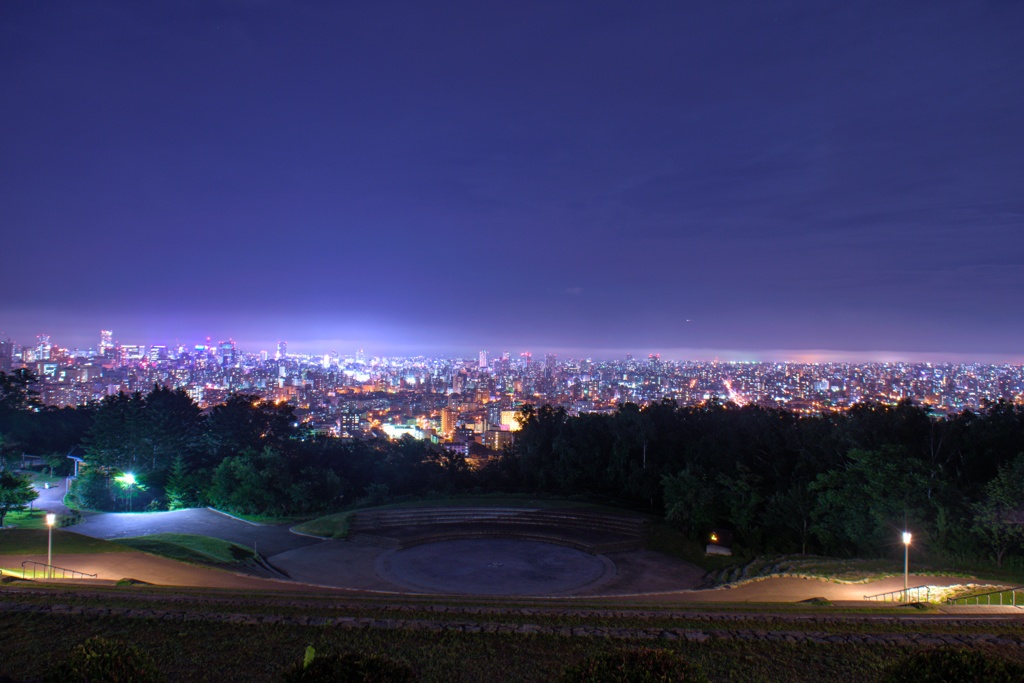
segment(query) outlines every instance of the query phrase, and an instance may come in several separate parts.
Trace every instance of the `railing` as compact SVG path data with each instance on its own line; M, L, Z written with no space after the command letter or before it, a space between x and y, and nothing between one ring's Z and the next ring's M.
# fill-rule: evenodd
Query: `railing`
M73 579L80 578L97 578L97 574L89 574L75 570L58 567L35 561L26 560L21 563L23 578L36 578L37 575L43 578L60 578L65 579L69 578Z
M947 604L952 605L987 605L1024 606L1024 586L1017 586L1019 587L1008 588L975 595L947 599ZM994 600L998 597L998 601Z
M923 585L869 596L865 595L863 599L884 602L898 602L902 603L919 602L928 602L930 599L930 586Z

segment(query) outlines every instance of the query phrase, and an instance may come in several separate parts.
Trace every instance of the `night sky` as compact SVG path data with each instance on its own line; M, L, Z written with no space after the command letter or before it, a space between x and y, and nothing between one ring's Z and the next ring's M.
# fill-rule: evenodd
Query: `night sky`
M111 328L123 344L233 339L254 352L287 338L290 350L384 353L467 353L480 349L616 356L661 351L664 357L807 358L778 349L834 351L845 357L1024 359L1024 3L1016 0L613 2L363 2L231 1L61 2L8 0L0 6L0 236L0 332L26 344L45 331L61 346L96 346L99 328Z

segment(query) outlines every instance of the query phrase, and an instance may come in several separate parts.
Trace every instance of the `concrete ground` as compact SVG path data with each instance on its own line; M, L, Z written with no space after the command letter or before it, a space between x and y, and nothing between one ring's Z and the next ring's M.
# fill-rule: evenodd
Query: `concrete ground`
M549 596L596 592L616 574L616 566L610 559L564 546L510 539L463 539L421 545L384 552L375 560L374 567L376 574L415 592L473 595L538 595Z
M33 484L33 488L38 492L39 496L32 504L33 509L44 510L58 514L66 514L71 511L63 504L63 498L66 493L67 479L63 479L47 488L41 485Z

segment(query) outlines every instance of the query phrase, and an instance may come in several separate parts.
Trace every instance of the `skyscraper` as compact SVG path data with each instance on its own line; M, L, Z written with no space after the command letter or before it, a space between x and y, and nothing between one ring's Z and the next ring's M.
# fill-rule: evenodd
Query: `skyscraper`
M455 429L458 416L458 411L449 407L441 409L441 431L446 437L450 437Z
M105 355L108 350L113 348L112 335L112 330L100 330L100 340L98 348L98 353L101 357Z
M5 341L0 341L0 372L10 373L12 368L14 343L9 339Z
M219 358L220 366L233 366L236 362L236 346L233 340L219 342L217 351Z
M287 341L279 341L277 345L277 350L275 358L278 360L285 358L287 355Z
M41 334L37 335L36 360L49 360L51 356L51 349L52 347L49 335Z
M488 352L485 350L481 350L479 353L479 366L478 366L480 370L486 370L488 367Z

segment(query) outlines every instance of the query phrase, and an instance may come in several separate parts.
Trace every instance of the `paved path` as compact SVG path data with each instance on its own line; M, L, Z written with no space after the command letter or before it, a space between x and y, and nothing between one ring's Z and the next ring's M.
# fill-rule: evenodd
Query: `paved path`
M256 578L221 570L190 565L140 552L118 552L114 553L91 553L71 554L53 553L53 566L97 575L96 579L116 581L125 578L129 578L158 585L261 590L309 590L308 586L290 582ZM30 555L0 555L0 566L19 569L23 560L31 560L45 564L47 558L45 554ZM74 582L80 585L88 585L87 579Z
M33 509L42 510L59 514L67 514L71 511L64 505L63 500L66 491L67 479L61 479L58 483L51 485L47 488L40 484L33 484L33 488L39 493L39 497L33 503Z
M269 558L280 553L319 543L318 539L291 533L287 527L252 524L209 509L201 508L164 512L138 513L88 513L84 522L66 530L106 540L164 533L178 533L204 535L255 548L263 556Z

